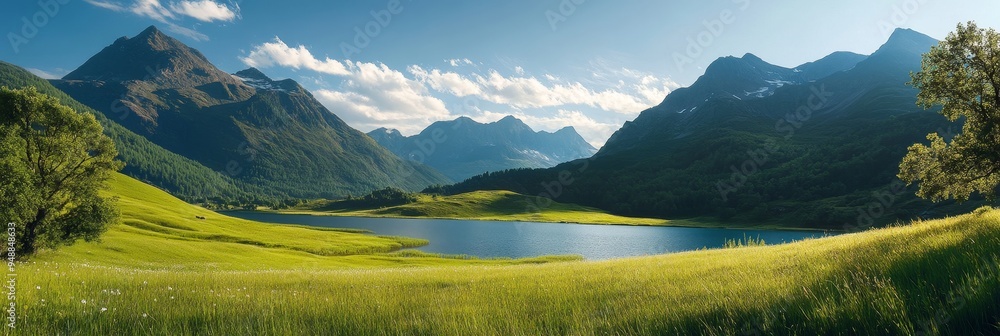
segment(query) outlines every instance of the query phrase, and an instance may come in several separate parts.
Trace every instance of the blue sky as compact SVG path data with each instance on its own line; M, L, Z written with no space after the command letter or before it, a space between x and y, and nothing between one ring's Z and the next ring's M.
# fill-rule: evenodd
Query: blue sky
M290 78L299 81L340 117L362 132L385 126L411 135L435 121L466 115L487 123L514 114L536 129L553 131L571 125L598 148L623 122L634 119L643 109L656 104L673 88L690 85L716 57L753 53L774 64L792 67L841 50L869 54L880 46L894 27L912 28L941 40L958 22L975 20L982 26L1000 28L1000 2L993 0L938 1L932 0L867 0L817 1L771 0L663 1L552 0L464 1L378 0L368 1L88 0L32 0L5 3L0 28L6 38L0 46L0 59L50 77L61 77L122 35L133 36L152 24L202 52L223 71L234 72L254 65L275 79Z

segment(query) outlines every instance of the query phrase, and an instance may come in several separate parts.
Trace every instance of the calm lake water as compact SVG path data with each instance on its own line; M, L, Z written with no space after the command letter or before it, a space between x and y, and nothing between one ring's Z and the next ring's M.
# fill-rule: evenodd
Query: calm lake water
M484 258L497 257L521 258L548 255L583 255L586 259L595 260L661 254L694 250L705 247L713 248L722 246L727 239L741 239L745 237L760 237L770 244L785 243L810 238L824 237L824 233L810 232L764 230L741 230L725 229L566 224L425 219L398 219L292 215L255 212L225 212L231 216L264 222L334 228L367 229L379 235L403 236L430 240L430 244L417 250L434 253L471 255Z

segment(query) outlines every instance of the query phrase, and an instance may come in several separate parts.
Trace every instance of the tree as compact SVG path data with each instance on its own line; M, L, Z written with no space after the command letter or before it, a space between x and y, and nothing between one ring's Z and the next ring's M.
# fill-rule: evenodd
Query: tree
M913 144L900 166L899 178L910 184L919 182L918 196L935 201L950 199L965 201L975 192L993 199L1000 177L1000 35L994 29L980 29L973 21L966 24L959 24L956 31L949 34L946 39L924 56L921 71L912 75L911 85L919 89L918 104L926 109L941 105L941 113L953 122L963 120L964 125L960 133L951 139L946 139L935 132L926 136L931 145Z
M95 240L113 223L117 222L119 216L113 200L101 197L99 193L111 173L121 168L122 164L115 160L117 152L111 139L104 135L100 126L93 115L78 113L32 88L13 90L0 87L0 181L0 214L5 222L13 223L16 253L19 258L30 256L42 248L51 248L71 244L80 239Z

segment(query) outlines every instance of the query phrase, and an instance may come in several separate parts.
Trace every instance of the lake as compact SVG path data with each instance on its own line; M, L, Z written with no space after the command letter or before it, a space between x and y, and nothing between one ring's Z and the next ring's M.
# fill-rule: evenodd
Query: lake
M597 260L688 251L706 247L713 248L721 247L727 239L741 239L745 237L763 238L767 244L787 243L808 238L824 237L825 233L817 232L763 230L599 225L428 219L403 219L294 215L254 212L235 211L224 213L230 216L264 222L334 228L366 229L380 235L400 236L427 239L431 244L417 249L429 253L462 254L485 258L498 257L521 258L548 255L581 255L589 260Z

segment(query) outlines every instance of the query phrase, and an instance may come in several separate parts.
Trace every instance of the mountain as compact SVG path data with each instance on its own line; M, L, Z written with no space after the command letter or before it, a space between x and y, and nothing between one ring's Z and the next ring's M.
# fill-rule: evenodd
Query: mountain
M293 80L272 80L256 69L247 69L230 75L215 67L199 52L164 34L153 26L133 38L121 37L61 80L53 80L52 84L81 102L103 113L109 118L158 145L242 182L295 197L332 197L362 193L389 186L413 190L448 180L429 167L399 159L359 131L353 129L321 104L306 90Z
M805 63L793 69L800 74L801 78L807 81L813 81L824 78L839 72L851 69L869 56L848 52L835 52L817 61Z
M548 168L564 162L589 157L597 150L582 138L573 127L567 127L553 133L542 131L536 132L514 116L508 116L496 122L484 124L465 117L450 121L435 122L417 135L406 137L396 130L381 128L368 133L371 138L403 159L424 163L440 171L455 181L461 181L473 176L487 172L518 168Z
M642 113L634 120L625 124L622 129L613 134L599 154L606 154L636 146L653 133L657 137L668 128L673 137L682 137L697 129L717 122L720 118L731 119L734 115L753 118L766 114L766 110L755 110L731 105L747 105L748 102L772 97L781 90L815 81L818 76L835 74L854 68L864 56L849 53L837 52L815 62L805 64L794 69L786 68L768 63L753 54L747 54L740 58L730 56L718 59L708 66L704 75L689 87L676 90L666 97L662 103Z
M917 91L908 85L910 71L919 71L922 55L938 42L912 30L897 30L879 50L866 58L840 52L792 70L769 64L752 55L722 58L714 62L698 80L688 88L675 90L659 105L642 112L634 121L626 123L591 160L582 160L547 169L521 170L480 175L465 182L440 189L449 194L474 190L508 190L531 195L551 195L559 202L589 205L624 215L669 218L708 216L739 224L809 223L816 228L835 229L915 217L932 212L947 212L914 197L912 190L903 189L895 175L908 146L924 140L927 133L958 130L941 115L915 106ZM553 181L570 181L553 186Z
M165 190L176 196L189 201L204 201L210 198L225 202L249 197L286 197L280 193L267 191L235 180L228 176L212 170L199 163L169 151L126 129L106 116L75 100L53 86L47 81L17 66L0 61L0 85L12 88L34 87L40 92L54 97L62 103L81 113L89 113L94 115L103 128L105 134L113 140L119 153L118 159L126 164L121 172Z

